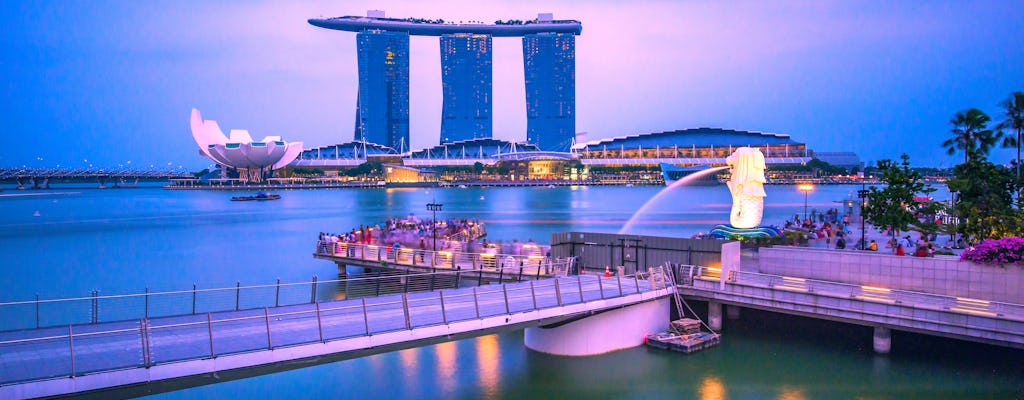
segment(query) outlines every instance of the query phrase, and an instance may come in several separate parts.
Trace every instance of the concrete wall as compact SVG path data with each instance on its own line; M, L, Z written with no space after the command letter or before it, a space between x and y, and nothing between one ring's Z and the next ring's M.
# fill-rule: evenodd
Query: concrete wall
M606 266L625 266L625 274L633 273L635 268L643 270L649 267L662 265L666 262L717 267L721 266L722 246L730 241L714 240L704 240L664 237L585 232L564 232L551 235L551 252L553 257L578 257L578 263L588 269L602 269Z
M642 345L647 335L667 330L670 320L670 304L667 297L605 312L553 328L525 328L524 342L527 347L533 350L550 354L566 356L584 356L595 355Z
M940 256L927 258L907 256L900 257L884 253L814 249L783 246L760 249L758 270L762 273L831 281L939 294L1010 303L1024 304L1024 269L1016 266L999 267L959 261L958 257ZM744 271L752 271L751 267L745 267Z

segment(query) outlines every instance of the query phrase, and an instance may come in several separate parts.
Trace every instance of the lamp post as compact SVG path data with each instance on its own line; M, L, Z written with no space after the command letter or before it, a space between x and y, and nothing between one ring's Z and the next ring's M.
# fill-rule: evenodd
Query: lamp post
M432 200L432 202L426 205L428 211L430 211L433 213L432 220L432 233L433 243L432 247L433 251L436 251L436 212L442 210L443 204L434 202L437 200Z
M799 184L797 188L800 191L805 193L805 206L804 219L806 220L808 217L808 194L814 190L814 185L809 183L805 183L803 184Z
M864 187L865 185L862 177L862 189L858 191L858 196L861 200L860 216L861 222L861 240L860 242L862 247L861 250L867 250L866 235L866 225L865 221L864 210L866 203L868 191Z

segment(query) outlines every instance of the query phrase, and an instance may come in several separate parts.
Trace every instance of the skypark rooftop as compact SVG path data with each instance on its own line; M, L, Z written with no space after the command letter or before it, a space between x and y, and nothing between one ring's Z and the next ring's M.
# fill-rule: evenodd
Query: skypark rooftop
M406 32L411 35L430 36L440 36L444 34L466 33L491 35L495 37L517 37L537 33L571 33L578 36L582 30L581 22L573 20L550 20L542 19L527 21L497 21L493 24L478 23L454 23L441 20L431 20L415 18L407 18L403 19L393 18L353 16L343 16L331 18L315 18L307 20L311 25L328 29L355 32L377 29L381 30Z

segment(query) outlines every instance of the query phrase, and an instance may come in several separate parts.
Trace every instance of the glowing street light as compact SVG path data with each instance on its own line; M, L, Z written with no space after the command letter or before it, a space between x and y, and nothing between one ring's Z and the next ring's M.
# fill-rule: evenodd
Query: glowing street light
M437 223L436 218L436 212L442 210L443 204L438 203L434 202L435 200L430 203L426 204L427 210L433 212L432 221L432 228L433 246L432 244L433 251L436 251L436 227Z
M805 206L804 219L806 220L808 217L808 194L814 190L814 185L810 183L804 183L797 186L798 191L805 192Z

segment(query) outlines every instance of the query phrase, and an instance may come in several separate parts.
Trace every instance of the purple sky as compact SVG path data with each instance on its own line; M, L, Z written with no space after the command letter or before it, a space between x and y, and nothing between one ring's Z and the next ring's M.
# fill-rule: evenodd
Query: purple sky
M583 21L583 34L577 38L577 129L594 138L704 126L787 133L818 151L854 150L869 162L907 152L917 165L950 166L963 156L946 156L939 145L950 130L948 121L956 111L976 106L993 115L1011 91L1024 90L1024 4L1018 1L970 2L715 2L711 1L585 2L576 1L436 2L356 1L266 2L219 4L178 1L132 2L0 2L0 68L5 137L14 142L0 149L0 165L65 166L134 164L199 168L210 163L198 154L187 127L191 106L226 128L249 129L253 136L280 135L310 147L348 141L352 138L357 79L354 33L324 30L305 23L311 17L365 14L367 9L384 9L388 16L461 20L532 19L538 11ZM414 149L437 143L440 129L441 91L438 38L414 37L411 44L411 136ZM494 131L497 138L525 140L525 110L521 41L515 38L494 39ZM1006 162L1013 156L1008 150L994 152L995 161Z

